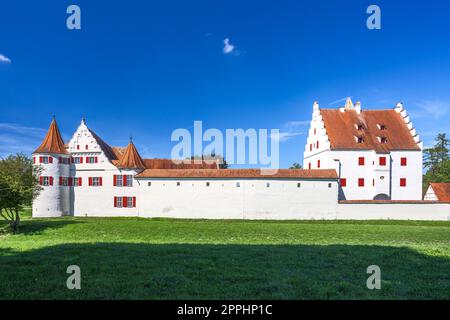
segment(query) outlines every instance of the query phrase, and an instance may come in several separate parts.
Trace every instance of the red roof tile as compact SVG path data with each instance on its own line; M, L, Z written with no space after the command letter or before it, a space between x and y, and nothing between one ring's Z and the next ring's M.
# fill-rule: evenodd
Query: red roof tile
M430 184L436 196L440 202L450 202L450 183L432 183Z
M40 153L61 154L69 154L65 147L58 127L55 119L53 119L50 126L48 131L42 143L33 153Z
M133 143L130 141L125 152L121 158L120 159L115 165L119 168L125 169L145 169L145 165L143 160L140 156Z
M359 114L354 110L347 110L342 112L338 109L322 109L320 110L331 145L331 149L351 149L374 150L381 153L393 150L420 150L403 119L400 114L393 110L364 110ZM355 137L363 137L363 143L358 143ZM378 138L387 138L387 143L381 143ZM386 129L381 131L378 125L384 125ZM362 125L362 130L358 130L357 125Z
M272 175L262 175L260 169L179 169L146 169L135 177L140 178L238 178L242 179L249 178L272 179L282 178L291 179L338 179L338 175L334 169L303 170L301 169L279 169L277 173Z

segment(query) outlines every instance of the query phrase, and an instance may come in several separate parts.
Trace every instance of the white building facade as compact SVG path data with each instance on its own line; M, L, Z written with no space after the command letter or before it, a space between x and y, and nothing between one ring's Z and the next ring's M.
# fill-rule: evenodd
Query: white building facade
M44 141L32 155L35 166L42 168L39 181L43 189L33 203L32 217L90 216L99 217L150 217L222 219L405 219L432 220L450 220L450 201L420 201L421 179L421 145L408 129L417 149L399 150L360 149L352 150L334 148L333 143L342 143L339 139L329 138L337 133L327 127L321 110L315 107L308 142L316 147L304 153L306 168L311 164L311 168L301 170L280 169L274 175L262 175L260 169L220 169L217 163L193 162L175 163L168 159L142 159L132 141L125 147L111 147L82 121L68 143L64 144L55 120L51 124ZM397 128L395 123L385 120L386 130ZM360 178L364 179L364 189L357 184ZM400 186L400 180L406 177L406 187ZM372 200L380 194L388 195L376 201ZM373 120L367 120L364 125L373 126ZM393 113L401 115L404 110L400 108ZM362 139L370 139L365 133Z
M372 110L362 111L360 102L355 105L348 99L345 106L337 109L321 109L317 103L314 104L311 124L304 153L304 167L310 169L335 169L338 173L340 180L339 200L422 200L422 152L423 146L402 104L397 104L393 110Z

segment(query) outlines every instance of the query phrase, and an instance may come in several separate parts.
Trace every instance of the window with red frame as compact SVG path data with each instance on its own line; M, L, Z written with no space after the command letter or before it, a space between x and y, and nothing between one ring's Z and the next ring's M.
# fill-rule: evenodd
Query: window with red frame
M123 187L131 187L133 184L133 176L131 175L114 175L113 178L113 184L114 186Z
M402 157L401 160L401 166L407 166L407 158L406 157Z
M346 187L347 186L347 182L346 178L342 178L341 177L340 182L341 187Z
M364 178L359 178L358 181L358 187L364 187L365 183L365 182Z
M358 160L358 165L360 166L364 166L365 164L365 158L363 157L359 157Z
M136 207L136 197L114 197L114 207L119 208L131 208Z
M42 176L40 177L39 178L39 184L42 186L53 186L53 177L51 176Z
M386 166L386 157L380 157L379 160L379 165L382 166Z
M86 157L86 163L91 164L98 163L98 157Z
M406 187L407 182L406 178L400 178L400 187Z
M102 186L102 177L89 177L88 182L90 187L91 186L98 187L98 186Z

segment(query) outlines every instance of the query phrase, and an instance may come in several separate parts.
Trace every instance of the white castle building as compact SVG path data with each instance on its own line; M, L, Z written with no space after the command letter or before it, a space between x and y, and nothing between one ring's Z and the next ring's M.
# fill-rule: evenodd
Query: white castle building
M421 201L422 146L402 106L398 105L394 110L374 111L360 111L360 105L353 106L349 100L346 107L335 110L320 109L315 103L305 156L306 169L281 169L272 175L262 175L260 169L220 169L217 163L193 162L176 163L168 159L142 159L131 140L127 147L112 147L105 142L82 121L68 143L64 144L54 118L45 139L32 155L35 166L39 166L41 170L39 181L42 187L40 194L33 202L33 217L88 216L124 217L128 216L151 217L235 219L399 219L450 220L450 203L436 201Z
M362 110L360 102L353 105L351 100L347 99L346 106L336 109L321 109L317 103L314 104L311 125L304 152L304 167L311 169L327 168L337 170L340 180L340 200L422 200L422 153L423 145L406 111L400 102L394 109L386 110Z

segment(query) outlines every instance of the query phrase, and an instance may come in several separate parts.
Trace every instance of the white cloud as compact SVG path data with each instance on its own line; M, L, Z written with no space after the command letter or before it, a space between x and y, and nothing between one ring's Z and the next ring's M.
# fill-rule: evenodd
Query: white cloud
M302 126L306 126L310 124L311 121L307 120L303 120L299 121L293 120L295 121L290 121L286 123L285 124L286 127L290 128Z
M225 38L223 42L224 43L223 52L225 54L230 54L234 51L235 47L235 46L231 44L229 38Z
M39 145L42 141L43 137L45 136L46 130L41 128L29 127L21 125L9 123L0 123L0 157L5 157L10 154L14 154L20 152L24 153L29 154L35 150Z
M438 119L450 112L450 103L445 102L438 100L428 100L416 104L418 105L419 109L419 110L411 112L412 113L417 117L425 117L427 116L435 118L433 119Z
M341 102L345 102L348 98L352 99L352 97L346 97L339 99L331 102L325 105L326 106L334 106L336 105L341 106L340 104Z
M2 54L0 54L0 63L11 63L11 59Z
M277 134L271 134L270 137L271 140L280 142L284 142L294 137L304 134L303 132L295 132L283 131L285 132L280 132Z

